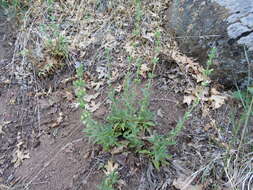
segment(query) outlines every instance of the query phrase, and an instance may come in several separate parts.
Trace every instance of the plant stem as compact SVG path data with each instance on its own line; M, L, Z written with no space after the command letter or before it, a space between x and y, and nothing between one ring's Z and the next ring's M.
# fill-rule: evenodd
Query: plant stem
M251 99L251 102L246 115L246 119L245 120L243 129L240 142L238 149L238 153L239 153L243 142L243 140L245 136L246 128L247 128L249 119L251 114L253 103L253 96Z

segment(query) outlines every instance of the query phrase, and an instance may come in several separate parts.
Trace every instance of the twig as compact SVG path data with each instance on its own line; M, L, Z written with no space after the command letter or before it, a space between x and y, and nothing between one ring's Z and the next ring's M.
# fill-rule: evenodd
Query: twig
M183 36L175 37L176 39L189 38L201 38L214 37L219 37L222 35L203 35L201 36Z
M178 104L178 101L173 100L169 99L161 99L153 98L155 99L151 99L151 101L165 101L172 102Z

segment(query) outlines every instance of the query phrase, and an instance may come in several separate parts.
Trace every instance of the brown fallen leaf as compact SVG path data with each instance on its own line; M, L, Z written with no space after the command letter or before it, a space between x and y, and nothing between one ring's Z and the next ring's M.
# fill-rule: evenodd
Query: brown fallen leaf
M17 149L14 153L12 161L13 164L14 162L14 167L16 168L20 166L25 159L29 159L30 157L28 152L26 151L24 151L24 152L19 149Z
M146 65L148 64L142 64L140 70L140 75L144 78L148 77L147 76L147 73L152 70Z
M110 151L112 155L118 154L123 152L125 146L118 146L120 147L116 147L114 148Z
M227 97L220 95L212 95L209 99L212 103L212 108L216 109L220 108L224 103L225 105L225 99L226 101Z
M0 125L0 135L3 134L5 134L4 130L3 132L3 127L5 126Z
M71 93L73 92L65 91L64 95L64 99L65 98L69 101L75 100L74 99L74 95Z
M157 116L161 117L159 118L164 118L163 110L161 108L157 110Z
M64 116L62 112L61 113L60 111L59 116L56 120L57 121L52 124L52 128L54 128L58 126L63 122L64 118Z
M91 81L90 85L91 87L92 88L97 91L100 87L104 85L104 81L96 82Z
M106 166L105 167L106 170L104 170L105 174L108 175L109 175L115 171L119 166L117 163L113 163L113 162L109 160Z
M115 89L115 91L119 93L123 90L123 86L122 85L118 85Z
M85 109L91 112L94 112L100 107L101 103L102 102L98 102L96 105L95 101L91 101L91 102L88 106L88 104L85 105Z
M192 95L187 95L189 96L184 96L183 103L186 103L187 105L191 105L192 102L195 101L196 97Z
M67 78L61 81L60 83L67 84L65 83L71 82L77 79L77 77L69 77L71 78Z
M95 93L97 94L87 95L85 96L84 99L86 102L91 102L91 101L96 99L100 94L101 93Z
M125 47L125 49L129 54L133 54L133 53L135 49L133 45L132 44L134 43L130 41L126 43L124 49Z
M184 179L187 179L183 176L182 176L178 178L173 181L173 186L178 189L181 190L201 190L203 189L201 185L191 185L187 183L189 182Z
M214 95L220 95L221 93L215 88L211 88L211 94Z

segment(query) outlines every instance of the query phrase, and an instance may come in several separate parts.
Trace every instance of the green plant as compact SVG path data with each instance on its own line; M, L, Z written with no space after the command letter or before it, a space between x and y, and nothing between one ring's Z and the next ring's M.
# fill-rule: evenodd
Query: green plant
M68 42L66 38L62 35L59 33L58 33L51 39L47 39L45 42L46 47L50 53L54 56L61 58L68 58L68 52L69 54L68 47Z
M0 0L0 6L3 8L14 8L16 10L20 8L21 6L21 1L19 0Z
M191 114L195 107L199 104L199 100L197 99L189 110L185 112L184 116L183 117L177 124L175 128L170 131L167 135L159 135L155 134L150 138L148 140L152 145L150 149L151 150L143 150L139 152L142 153L146 154L150 156L155 167L159 170L160 166L168 164L167 160L170 158L171 158L171 156L168 152L168 146L174 145L178 142L176 142L176 138L180 133L184 127L185 122L189 119Z
M133 33L135 36L139 36L141 33L141 22L143 14L142 9L141 0L134 0L135 6L135 28Z
M69 45L69 43L66 37L62 34L61 33L59 28L59 24L56 24L56 19L54 16L50 16L50 19L52 23L45 25L46 24L42 24L40 27L40 31L45 34L43 35L45 36L44 39L45 49L53 56L60 58L64 58L64 59L68 58L69 52L68 43Z
M6 14L11 17L15 17L19 19L20 18L17 16L22 16L26 10L27 10L30 5L30 0L0 0L0 8L2 8L6 10ZM23 17L20 17L21 18Z
M117 96L113 90L109 95L111 102L111 110L103 124L94 121L91 126L86 124L85 133L93 139L94 139L94 142L102 145L104 149L108 151L111 148L115 146L127 146L134 149L138 150L143 146L142 135L147 131L149 127L154 126L153 119L153 114L148 110L149 100L148 102L149 95L147 91L143 90L143 97L138 102L137 97L131 81L128 74L124 83L124 91L122 95ZM125 140L121 142L120 138Z
M242 102L241 103L243 107L243 112L240 114L239 119L235 117L232 118L233 128L233 139L232 143L236 145L238 141L237 139L240 139L239 143L238 152L242 147L243 143L246 137L246 133L248 126L250 117L253 115L253 88L251 87L249 87L245 90L239 90L239 89L235 92L233 93L233 97L238 100ZM240 133L241 131L241 135ZM240 138L239 136L240 134Z
M117 172L115 171L112 172L107 175L106 176L102 181L101 185L99 187L100 190L114 190L114 186L118 183L119 177Z
M185 121L189 119L191 112L198 103L197 101L185 114L183 118L178 123L176 127L166 135L152 134L152 127L156 126L153 121L153 113L148 109L150 96L149 89L149 83L142 90L142 98L138 97L134 85L131 81L130 74L128 74L124 82L124 92L120 95L116 95L114 90L110 92L109 97L112 102L110 112L103 123L98 122L94 120L89 112L85 110L85 104L84 99L85 93L83 80L81 79L83 70L80 68L77 69L78 80L75 83L77 90L76 92L79 104L83 111L81 119L87 127L83 130L93 141L95 143L102 145L105 151L109 151L114 147L123 147L131 149L138 153L148 155L151 159L155 167L159 169L161 165L167 164L167 160L171 157L168 153L168 146L176 144L176 138L183 128Z
M62 35L59 30L59 26L58 25L54 23L56 19L57 18L52 17L50 18L53 23L46 25L41 25L40 28L41 32L44 36L44 46L45 52L52 56L53 57L47 56L46 63L38 68L38 76L41 77L45 77L52 74L53 73L58 69L63 68L61 67L65 64L64 63L63 61L67 59L69 54L68 46L68 42L65 36Z
M217 50L214 46L210 51L208 55L208 60L206 64L207 65L205 69L203 70L203 74L205 78L208 78L212 73L214 69L210 68L213 65L214 61L215 57L216 59L217 54ZM202 82L203 87L204 86L208 86L210 83L210 81L208 80L206 80Z
M149 150L143 149L145 150L138 151L143 154L147 154L151 159L155 167L155 168L159 170L160 166L168 164L167 159L171 158L171 156L168 152L168 146L173 144L164 136L156 134L153 135L153 136L148 139L148 141L152 144Z

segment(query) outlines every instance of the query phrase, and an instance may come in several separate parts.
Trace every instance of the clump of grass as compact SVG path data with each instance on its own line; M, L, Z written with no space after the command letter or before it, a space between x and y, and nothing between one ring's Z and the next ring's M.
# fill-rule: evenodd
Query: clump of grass
M52 55L56 57L63 58L68 58L69 51L68 50L68 42L65 36L61 35L62 34L57 34L54 38L45 40L45 44L47 49L50 53Z
M52 23L46 25L42 24L40 28L42 35L43 36L44 36L43 40L44 44L44 50L47 55L53 59L51 60L58 60L56 61L45 60L48 62L38 69L38 76L41 77L45 77L55 72L55 70L61 68L64 64L63 62L67 60L69 56L69 46L68 48L69 43L66 37L62 34L61 33L59 29L59 25L54 22L55 18L51 17Z
M236 117L232 117L233 129L233 134L234 138L233 139L233 143L237 144L238 143L238 139L240 139L239 141L238 152L240 152L242 147L243 147L244 142L246 142L248 138L247 133L249 125L250 117L252 116L253 112L253 88L251 87L249 87L245 90L240 90L238 89L237 91L233 93L233 97L238 100L241 101L241 105L243 106L243 110L240 115L238 120Z
M53 21L56 19L52 18L52 23L51 23L47 25L41 25L41 32L45 33L46 38L45 36L44 42L46 51L47 51L53 56L60 58L64 58L64 59L68 58L69 52L68 44L69 44L67 39L64 35L60 33L59 27L60 26Z

